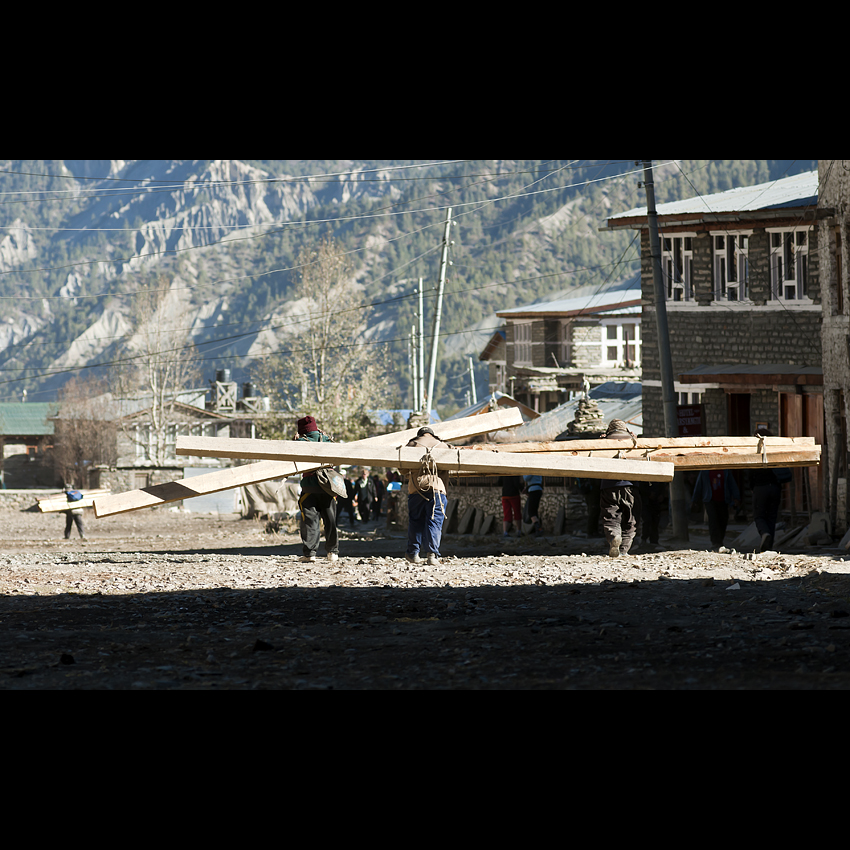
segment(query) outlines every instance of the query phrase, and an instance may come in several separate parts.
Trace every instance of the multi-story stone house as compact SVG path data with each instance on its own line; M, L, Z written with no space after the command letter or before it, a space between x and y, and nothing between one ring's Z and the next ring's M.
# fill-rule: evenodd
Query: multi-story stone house
M585 287L549 300L499 311L497 315L505 324L490 340L479 356L480 360L489 362L489 390L506 393L538 413L545 413L568 401L572 393L610 381L640 381L642 348L640 275L636 275L611 287Z
M660 205L657 209L662 256L662 274L675 388L680 404L696 406L703 435L752 435L757 427L765 426L776 435L813 437L824 445L824 385L821 340L822 302L820 276L822 227L819 223L818 172L809 172L769 183ZM641 232L643 414L644 434L665 434L654 283L646 207L610 216L606 228L632 228ZM784 508L808 511L824 508L825 482L822 466L797 470Z

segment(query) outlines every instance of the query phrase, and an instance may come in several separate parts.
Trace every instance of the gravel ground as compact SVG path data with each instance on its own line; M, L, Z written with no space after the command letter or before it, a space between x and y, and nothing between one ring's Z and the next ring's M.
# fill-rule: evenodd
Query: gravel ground
M442 566L410 565L404 560L405 534L373 523L341 531L340 560L301 564L298 534L268 533L264 522L152 508L99 520L86 511L88 540L63 540L64 516L12 510L0 511L0 689L794 689L850 688L850 556L835 547L765 554L709 552L705 527L693 526L687 550L662 536L663 551L609 559L600 541L570 535L514 540L447 535ZM727 542L743 527L730 526Z

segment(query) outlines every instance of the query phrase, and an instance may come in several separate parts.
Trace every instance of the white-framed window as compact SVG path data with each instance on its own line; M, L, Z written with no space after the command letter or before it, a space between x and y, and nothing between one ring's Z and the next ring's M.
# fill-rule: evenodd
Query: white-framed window
M639 366L641 362L641 339L639 322L627 322L618 324L611 323L603 325L602 356L602 365L611 366L615 365L630 367Z
M667 294L667 300L675 302L692 300L693 244L693 235L681 234L679 235L662 237L662 271Z
M532 321L522 323L518 322L514 324L514 362L517 364L531 364L532 360L531 346L532 340Z
M749 300L749 233L726 233L712 235L712 245L714 261L714 270L715 300L732 302Z
M678 401L677 403L681 405L694 405L702 403L702 392L677 392Z
M768 230L770 243L770 260L771 292L773 300L786 301L795 301L808 300L808 259L810 227Z

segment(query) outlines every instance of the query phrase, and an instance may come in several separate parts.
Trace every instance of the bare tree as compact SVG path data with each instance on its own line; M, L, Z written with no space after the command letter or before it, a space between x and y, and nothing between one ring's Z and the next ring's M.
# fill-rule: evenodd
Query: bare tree
M74 378L68 381L59 392L59 408L57 417L54 421L54 439L53 462L56 475L67 484L82 488L95 487L99 466L115 466L117 459L117 409L104 378Z
M174 422L174 410L180 392L197 385L200 379L200 371L186 349L189 342L188 311L166 278L161 274L152 288L141 287L135 297L132 314L135 332L125 347L126 358L113 373L112 378L118 395L125 399L135 399L145 412L141 418L122 419L124 434L143 449L155 465L164 465L167 459L168 429Z
M259 363L254 372L257 381L272 399L275 409L288 411L291 415L266 423L261 430L264 437L291 437L295 418L308 414L318 418L322 429L340 439L357 439L367 435L371 423L369 411L388 406L392 393L380 346L368 345L363 333L368 326L369 310L363 303L362 293L355 282L353 265L332 237L325 237L315 248L302 251L296 260L302 271L293 299L304 299L308 311L299 331L290 337L284 350L273 352Z

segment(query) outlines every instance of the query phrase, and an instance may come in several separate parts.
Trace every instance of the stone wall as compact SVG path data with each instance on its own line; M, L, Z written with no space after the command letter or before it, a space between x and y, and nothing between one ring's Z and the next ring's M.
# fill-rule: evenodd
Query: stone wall
M36 511L37 499L60 493L60 489L53 488L51 489L18 489L0 490L0 509L15 511L22 511L32 509Z
M560 510L564 512L563 521L566 526L584 528L587 512L583 496L569 487L574 479L548 478L544 480L544 490L540 505L540 517L544 533L560 533L563 529L556 528ZM444 533L454 533L458 528L458 521L462 519L469 508L477 509L483 517L490 516L494 518L488 533L502 535L502 524L501 487L497 484L484 484L480 478L477 483L449 484L447 496L449 500L456 500L458 504ZM398 501L399 526L406 528L408 520L407 505L407 485L403 484ZM522 502L524 508L526 497L523 493ZM471 527L466 533L471 533Z

